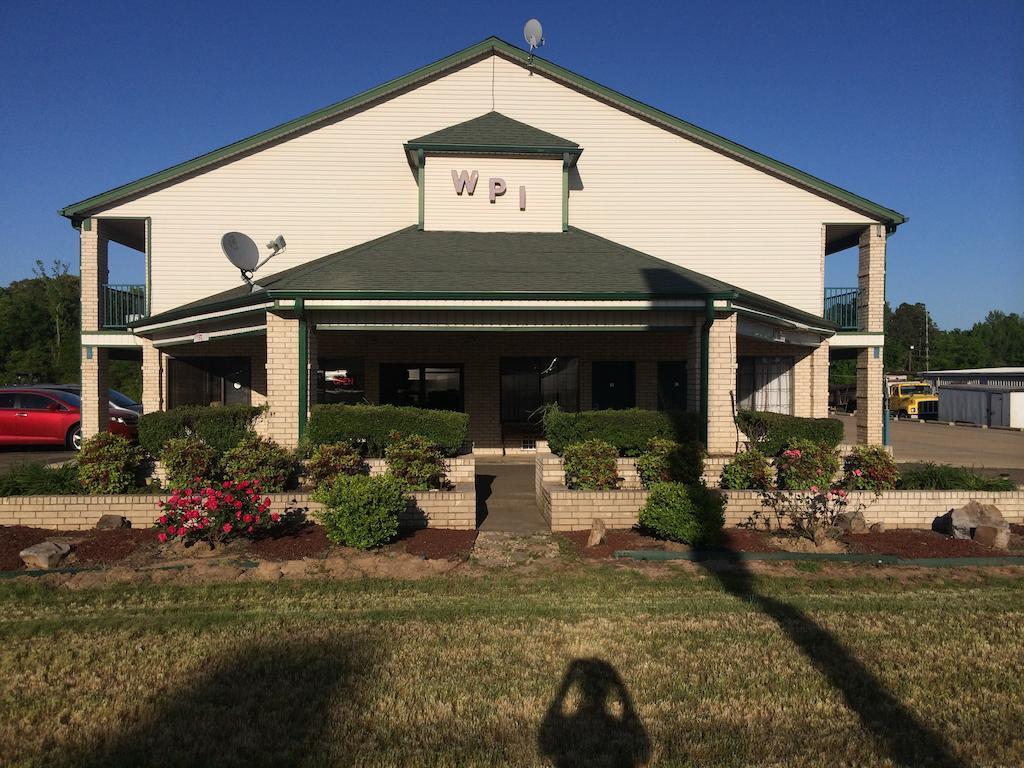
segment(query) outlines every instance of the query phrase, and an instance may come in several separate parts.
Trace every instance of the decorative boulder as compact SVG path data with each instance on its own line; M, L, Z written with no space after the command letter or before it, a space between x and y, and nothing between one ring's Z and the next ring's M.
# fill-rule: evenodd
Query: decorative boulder
M974 541L979 544L984 546L1001 549L1008 549L1010 533L1008 527L1004 529L991 526L978 526L974 531Z
M886 525L882 520L871 525L869 529L870 533L884 533L886 530Z
M591 547L599 545L604 542L606 534L606 526L603 520L599 518L593 519L587 543L587 547Z
M1009 525L995 505L982 504L975 500L972 500L960 508L951 510L945 514L937 517L933 523L933 529L941 533L951 534L956 539L975 539L978 528L995 528L1000 534L992 536L992 541L1001 542L989 545L1004 548L1008 546L1010 532ZM987 537L991 535L982 533Z
M845 512L837 515L834 524L835 528L845 533L858 534L867 532L868 526L862 512L859 509L853 512Z
M100 517L95 526L96 529L105 530L111 530L131 527L131 522L121 515L105 514Z
M30 546L19 553L26 567L36 569L49 569L57 566L60 562L71 550L71 546L64 542L49 541Z

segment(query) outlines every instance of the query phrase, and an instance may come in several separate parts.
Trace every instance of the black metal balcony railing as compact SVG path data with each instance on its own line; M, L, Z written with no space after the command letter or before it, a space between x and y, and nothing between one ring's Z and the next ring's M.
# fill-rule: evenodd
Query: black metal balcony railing
M106 329L124 329L131 323L148 315L146 285L118 284L104 284L101 290L101 309L102 327Z
M824 318L837 324L841 330L855 330L859 329L858 320L858 304L860 293L860 288L832 288L826 287L824 299Z

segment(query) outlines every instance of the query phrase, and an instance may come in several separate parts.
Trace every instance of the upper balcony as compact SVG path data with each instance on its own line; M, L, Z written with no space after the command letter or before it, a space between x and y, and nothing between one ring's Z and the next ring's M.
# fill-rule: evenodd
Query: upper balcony
M102 284L100 297L101 303L100 319L102 328L110 330L124 330L132 323L148 316L148 307L146 286L142 284Z
M860 329L858 318L858 306L862 289L855 287L826 287L824 299L824 318L838 325L841 331L851 331Z

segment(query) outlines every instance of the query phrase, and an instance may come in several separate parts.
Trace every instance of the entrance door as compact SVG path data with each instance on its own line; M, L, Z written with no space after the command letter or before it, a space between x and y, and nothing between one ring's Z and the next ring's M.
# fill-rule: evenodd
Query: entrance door
M635 407L636 383L635 363L631 361L615 361L613 362L593 362L592 367L592 406L593 410L616 409L626 409Z

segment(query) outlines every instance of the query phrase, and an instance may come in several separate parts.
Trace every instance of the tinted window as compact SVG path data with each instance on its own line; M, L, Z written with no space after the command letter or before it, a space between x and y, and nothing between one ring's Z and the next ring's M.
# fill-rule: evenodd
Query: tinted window
M593 362L592 367L592 406L593 410L616 409L626 409L635 407L635 364L631 362L617 362Z
M14 407L15 393L0 393L0 409L13 409Z
M21 393L19 397L19 409L24 410L46 410L55 405L54 401L47 397L42 395L31 393Z
M658 409L664 411L687 411L687 369L685 361L659 361L657 365L657 397Z
M75 408L80 408L81 402L80 396L72 392L62 391L54 391L53 396L62 401L62 402Z
M122 393L111 389L109 392L109 399L116 405L123 408L130 409L138 405L135 401Z
M413 406L432 409L461 411L463 407L463 382L461 365L422 365L390 364L380 365L380 403L402 406Z
M317 403L332 403L355 404L365 402L366 398L365 387L364 366L362 358L322 358L318 360L317 382L318 390Z
M550 356L533 358L502 358L500 365L501 385L501 420L507 423L528 423L535 412L543 405L557 403L563 411L578 411L578 359L573 357Z

